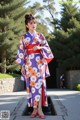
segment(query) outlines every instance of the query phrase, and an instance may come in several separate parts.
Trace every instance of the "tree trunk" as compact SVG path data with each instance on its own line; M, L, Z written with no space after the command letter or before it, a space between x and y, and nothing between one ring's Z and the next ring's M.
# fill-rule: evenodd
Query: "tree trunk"
M2 57L1 60L2 58L1 64L2 62L1 69L1 73L6 73L6 51L3 51L2 53Z

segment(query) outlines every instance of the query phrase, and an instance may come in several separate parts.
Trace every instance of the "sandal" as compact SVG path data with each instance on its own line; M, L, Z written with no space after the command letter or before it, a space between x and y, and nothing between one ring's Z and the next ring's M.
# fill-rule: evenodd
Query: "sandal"
M40 115L38 112L39 117L42 119L46 118L47 117L43 114L44 115Z
M30 116L30 118L33 118L37 116L37 111L34 115L33 112Z
M38 116L42 119L45 119L47 117L44 115L40 115Z

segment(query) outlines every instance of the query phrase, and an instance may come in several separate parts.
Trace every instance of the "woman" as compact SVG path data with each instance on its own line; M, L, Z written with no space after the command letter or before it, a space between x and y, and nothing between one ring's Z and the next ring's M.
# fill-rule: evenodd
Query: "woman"
M16 58L16 63L20 64L22 66L21 73L22 73L21 80L25 81L26 83L26 89L29 94L28 95L28 107L33 107L33 111L30 117L36 117L38 114L40 118L45 118L45 116L43 112L42 111L42 106L48 106L47 100L46 87L46 82L45 78L49 76L50 76L49 70L48 68L48 64L54 57L48 44L43 34L36 32L36 29L37 25L36 20L32 14L29 14L25 15L26 35L25 33L21 38L19 43L18 52Z

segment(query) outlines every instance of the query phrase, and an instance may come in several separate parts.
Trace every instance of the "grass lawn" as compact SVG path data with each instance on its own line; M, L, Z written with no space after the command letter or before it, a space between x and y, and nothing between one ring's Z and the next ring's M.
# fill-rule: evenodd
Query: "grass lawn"
M20 77L20 74L13 74L9 73L11 74L6 74L0 73L0 78L9 78Z

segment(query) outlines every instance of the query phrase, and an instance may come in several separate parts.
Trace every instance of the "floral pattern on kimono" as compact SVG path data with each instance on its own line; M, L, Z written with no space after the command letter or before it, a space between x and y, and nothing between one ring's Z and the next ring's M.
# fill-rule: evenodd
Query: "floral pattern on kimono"
M54 57L54 56L43 34L35 32L32 34L31 34L28 32L22 36L19 43L18 50L16 58L16 63L19 64L25 68L24 71L21 76L21 80L25 81L26 83L26 89L28 93L29 93L27 98L28 102L28 106L31 107L32 105L35 109L38 105L38 103L40 99L41 94L42 96L42 104L43 106L47 106L48 105L47 100L46 83L46 82L45 78L49 76L50 76L49 67L48 69L48 64ZM39 44L42 48L41 47L41 51L42 52L38 53L27 54L27 51L26 46L30 45L28 44Z

